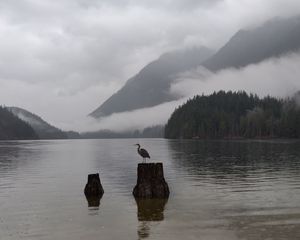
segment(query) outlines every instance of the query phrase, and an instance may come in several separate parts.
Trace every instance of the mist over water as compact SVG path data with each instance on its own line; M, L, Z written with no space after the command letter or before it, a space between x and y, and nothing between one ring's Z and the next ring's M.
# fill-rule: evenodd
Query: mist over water
M81 140L0 142L0 237L8 240L29 239L33 240L56 239L94 239L100 237L105 239L197 239L201 236L206 239L224 239L228 240L243 239L249 240L270 239L299 239L300 233L300 146L298 141L186 141L155 139L140 139L139 143L149 151L153 162L163 162L166 181L169 185L171 193L168 201L154 202L136 202L131 194L136 181L136 166L141 160L135 149L136 139L113 140ZM89 207L83 191L89 173L100 172L100 176L105 193L97 206Z

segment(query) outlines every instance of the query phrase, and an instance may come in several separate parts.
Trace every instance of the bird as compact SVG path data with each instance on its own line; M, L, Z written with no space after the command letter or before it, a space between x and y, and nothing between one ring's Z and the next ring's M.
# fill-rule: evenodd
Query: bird
M140 148L140 144L135 144L137 147L138 145L138 147L137 151L139 155L143 158L143 163L147 162L146 161L146 158L149 158L150 160L150 156L148 152L146 152L148 151L142 148Z

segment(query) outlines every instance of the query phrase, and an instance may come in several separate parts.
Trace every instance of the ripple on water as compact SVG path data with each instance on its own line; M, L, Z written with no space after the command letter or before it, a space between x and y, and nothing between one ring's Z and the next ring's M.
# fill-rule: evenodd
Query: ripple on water
M299 239L300 219L300 147L298 142L250 141L171 141L160 139L139 139L140 143L150 151L152 161L163 161L164 165L165 177L169 184L171 191L169 200L159 213L160 221L138 221L138 206L131 193L136 181L136 169L139 158L134 147L135 139L118 140L39 141L0 142L0 226L1 238L10 240L23 239L37 240L44 239L96 239L100 236L104 239L136 239L144 237L151 239L200 239L235 239ZM99 172L105 193L98 207L89 207L83 192L88 173Z

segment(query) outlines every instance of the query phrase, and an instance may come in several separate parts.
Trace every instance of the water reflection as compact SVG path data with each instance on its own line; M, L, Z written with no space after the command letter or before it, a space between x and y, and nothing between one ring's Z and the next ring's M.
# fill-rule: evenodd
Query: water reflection
M151 222L156 222L163 221L164 219L164 210L166 205L168 201L168 199L136 199L137 207L138 208L137 215L139 223L138 229L137 231L138 235L138 239L144 239L149 237L150 235L151 226Z
M38 162L41 154L39 151L35 151L36 144L35 146L31 141L0 141L0 189L11 187L15 183L12 179L18 176L20 169L23 175L29 174L30 169L34 168L36 162Z
M241 181L254 177L253 172L261 175L267 173L269 177L275 177L278 172L282 173L286 176L299 178L300 171L299 164L300 155L298 150L300 147L300 142L288 142L270 141L202 141L170 141L168 142L173 162L181 168L187 171L193 176L208 178L213 177L217 183L224 184L229 183L236 180Z
M300 233L300 213L294 213L296 209L292 209L286 208L280 210L276 208L275 209L269 208L264 208L262 209L257 209L257 213L253 215L253 212L246 211L245 213L234 216L229 216L228 219L231 222L228 227L233 230L234 230L239 240L240 239L254 240L261 239L270 239L274 240L289 239L299 239Z
M168 200L169 199L136 199L136 201L138 209L138 220L141 221L160 221L164 220L164 213L165 205L167 204Z
M90 140L88 143L87 148L90 148L89 152L90 156L90 161L92 168L101 172L101 180L104 186L110 186L110 190L117 194L122 193L127 194L131 197L132 186L136 181L136 175L137 169L136 162L140 160L136 152L135 146L136 140L134 139L121 139L117 140L111 139L102 139L98 140Z
M178 174L188 182L181 191L185 193L195 192L194 197L200 197L202 206L194 205L199 209L203 208L204 204L208 205L209 215L212 211L216 215L211 217L214 221L218 220L226 222L225 228L233 232L236 239L254 240L259 239L299 239L300 233L299 195L300 167L300 141L294 141L270 140L262 141L183 141L168 141L172 161ZM215 206L213 211L210 205Z
M150 236L150 226L149 222L145 221L144 221L140 222L140 223L138 227L137 234L138 232L138 238L139 240L147 238Z
M153 155L153 159L158 159L164 162L166 178L172 190L169 203L164 200L160 202L149 200L133 201L131 192L136 182L136 164L139 159L133 146L136 140L100 140L13 142L0 142L0 227L1 239L30 239L34 240L45 239L96 239L100 236L104 239L184 239L188 240L197 239L255 240L264 239L299 239L300 232L300 142L254 141L195 141L141 140ZM107 190L104 199L84 199L82 191L85 184L87 173L101 171L101 181Z

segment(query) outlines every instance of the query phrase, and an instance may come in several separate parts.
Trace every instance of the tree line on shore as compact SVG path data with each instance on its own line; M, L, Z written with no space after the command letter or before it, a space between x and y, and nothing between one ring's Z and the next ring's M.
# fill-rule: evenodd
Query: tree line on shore
M189 100L184 104L175 110L168 121L165 127L165 138L174 138L300 138L300 108L299 104L300 94L299 92L290 98L280 99L269 96L261 98L253 94L248 94L244 91L232 92L219 91L207 96L203 95L199 95Z
M165 126L164 130L162 126L156 126L145 129L141 132L120 133L116 133L109 131L102 131L91 133L84 133L80 135L75 132L64 132L68 138L110 138L131 137L135 138L146 137L162 137L162 132L164 131L164 137L173 139L178 138L278 138L300 138L300 92L289 98L281 99L269 96L261 98L253 94L248 94L244 91L234 92L219 91L207 96L203 95L196 96L177 108L173 113ZM42 138L31 125L17 117L5 107L0 107L0 140L27 139L37 139Z
M15 107L4 107L0 106L0 140L13 140L56 139L85 139L128 138L162 138L164 131L164 126L161 125L149 127L142 130L130 130L122 132L118 132L110 130L103 130L91 132L86 132L80 133L73 131L64 131L57 128L51 125L45 121L40 117L24 109L19 108Z

